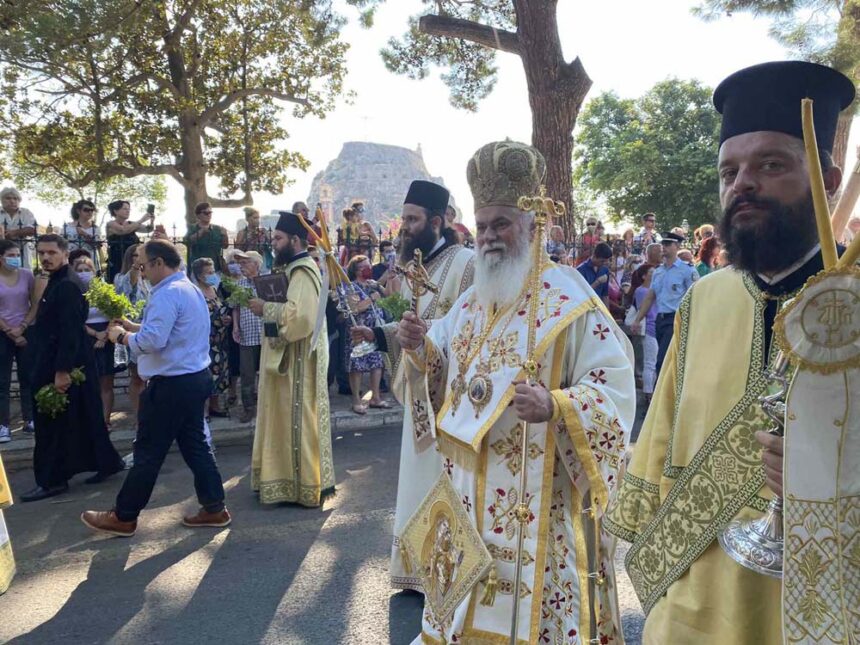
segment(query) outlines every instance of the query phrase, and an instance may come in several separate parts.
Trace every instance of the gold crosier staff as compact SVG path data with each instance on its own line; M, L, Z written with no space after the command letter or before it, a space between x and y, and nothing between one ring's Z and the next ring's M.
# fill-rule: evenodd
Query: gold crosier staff
M564 204L546 196L546 187L541 186L539 196L520 196L517 205L521 211L533 211L535 215L535 222L532 252L533 261L529 281L529 295L527 351L526 360L523 365L527 383L532 386L537 380L538 367L535 352L537 315L542 287L542 275L544 266L545 252L543 239L549 216L563 216L566 211ZM513 589L513 609L510 639L511 645L516 645L518 641L520 595L519 591L522 577L522 557L527 525L530 513L527 497L527 457L521 462L518 504L515 511L515 515L518 525L515 577ZM530 423L522 422L520 453L524 457L528 455L528 446Z

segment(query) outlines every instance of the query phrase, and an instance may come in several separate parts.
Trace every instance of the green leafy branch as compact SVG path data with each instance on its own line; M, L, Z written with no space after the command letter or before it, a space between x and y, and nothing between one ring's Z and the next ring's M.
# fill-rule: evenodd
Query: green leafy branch
M53 419L66 410L68 406L68 394L60 392L53 384L47 384L38 390L35 396L37 411ZM82 368L78 367L73 369L70 374L72 385L79 385L85 382L86 378Z
M91 281L85 297L90 306L96 308L109 319L116 320L127 318L138 321L141 317L144 304L143 300L133 305L125 295L117 293L114 286L97 277Z
M394 322L399 322L402 318L403 314L410 309L411 303L399 293L394 293L379 300L376 304L388 314Z
M251 288L239 285L235 280L226 277L221 281L228 294L226 301L230 307L247 307L251 299L255 298L254 292Z

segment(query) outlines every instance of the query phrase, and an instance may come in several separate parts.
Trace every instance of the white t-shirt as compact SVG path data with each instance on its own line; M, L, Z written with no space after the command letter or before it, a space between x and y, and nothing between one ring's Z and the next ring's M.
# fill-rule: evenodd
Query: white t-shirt
M15 214L11 215L4 209L0 208L0 225L4 226L6 230L14 230L20 228L36 228L37 224L35 217L32 212L25 208L19 208ZM32 261L35 256L35 250L33 242L31 241L21 245L22 259L22 267L32 269Z

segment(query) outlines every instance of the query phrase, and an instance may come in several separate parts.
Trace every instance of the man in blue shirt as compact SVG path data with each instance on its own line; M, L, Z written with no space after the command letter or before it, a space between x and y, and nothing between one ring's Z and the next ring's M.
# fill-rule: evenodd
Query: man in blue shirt
M645 298L631 327L634 332L638 332L638 327L656 299L658 313L656 323L656 332L658 343L658 351L656 368L658 376L673 336L675 315L683 297L699 276L697 270L678 258L678 253L685 238L677 233L671 232L664 234L661 241L663 249L663 262L654 272L651 288Z
M608 305L608 286L610 273L609 262L613 255L611 247L606 242L601 242L596 245L592 254L591 258L580 264L576 268L589 284L598 297L602 299L604 303Z
M141 324L137 325L127 321L109 328L109 338L114 343L126 345L137 359L138 373L148 383L140 398L137 435L134 446L134 465L117 497L114 511L85 511L80 518L91 529L130 538L136 530L138 516L149 500L166 454L175 439L186 463L192 471L198 500L202 508L198 513L183 519L183 524L190 527L222 527L230 524L231 518L225 506L222 480L212 452L204 437L204 405L212 391L209 352L210 315L204 297L181 270L181 258L173 245L163 240L151 240L144 245L140 254L142 275L153 285Z

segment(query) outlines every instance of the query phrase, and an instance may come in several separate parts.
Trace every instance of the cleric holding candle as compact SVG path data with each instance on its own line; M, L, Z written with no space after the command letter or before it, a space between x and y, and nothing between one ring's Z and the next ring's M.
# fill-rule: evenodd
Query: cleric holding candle
M675 332L632 461L603 526L610 532L632 543L626 567L647 616L643 643L764 645L782 643L781 580L745 569L723 552L716 538L730 520L761 518L769 500L782 493L782 439L761 432L770 426L758 401L766 386L762 375L778 352L772 341L775 315L823 267L802 133L801 100L814 99L815 127L826 191L831 197L841 184L841 170L833 165L831 154L839 112L854 100L853 83L834 69L803 62L772 62L744 69L726 78L714 92L714 105L723 116L718 165L722 215L720 236L733 266L704 277L686 294L675 321Z

